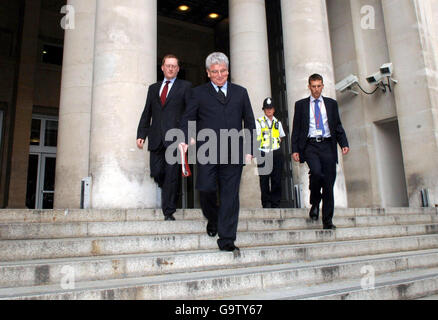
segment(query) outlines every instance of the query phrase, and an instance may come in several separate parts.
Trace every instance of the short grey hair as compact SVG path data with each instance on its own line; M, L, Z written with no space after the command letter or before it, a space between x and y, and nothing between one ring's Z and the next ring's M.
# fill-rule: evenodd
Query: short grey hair
M229 60L227 56L224 53L220 52L212 52L206 59L206 66L207 70L210 70L210 67L215 64L226 64L228 70L229 66Z

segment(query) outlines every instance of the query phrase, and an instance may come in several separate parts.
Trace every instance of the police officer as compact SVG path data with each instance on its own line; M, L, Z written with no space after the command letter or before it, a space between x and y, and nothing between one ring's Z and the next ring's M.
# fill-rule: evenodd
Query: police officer
M283 156L280 147L281 140L285 135L281 122L274 117L275 110L272 98L268 97L263 101L263 108L265 115L256 120L257 138L260 144L258 149L260 153L260 156L258 160L258 165L261 193L261 199L263 208L279 208L281 197L281 180L283 164ZM264 162L259 160L264 159Z

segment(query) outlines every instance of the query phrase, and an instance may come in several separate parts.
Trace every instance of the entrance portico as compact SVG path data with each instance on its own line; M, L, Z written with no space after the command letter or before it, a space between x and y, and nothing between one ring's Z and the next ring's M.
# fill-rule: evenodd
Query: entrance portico
M144 1L89 1L85 7L78 5L79 0L69 0L68 4L76 7L80 18L75 21L77 28L66 31L64 64L60 111L60 144L56 182L55 208L78 207L81 197L80 181L87 176L91 176L91 208L149 208L157 206L157 186L149 176L149 158L148 153L135 148L135 131L143 108L148 86L157 80L157 4L156 0ZM260 105L264 98L271 95L265 0L242 1L232 0L229 4L229 18L231 81L247 87L256 117L262 114ZM253 163L245 168L241 186L241 207L259 207L260 192L256 167ZM88 55L79 63L85 75L86 83L69 85L69 77L78 78L72 70L78 57L73 51L85 46L93 50L87 50ZM73 94L80 99L84 117L74 117L79 113L74 101L65 96L72 92L72 86L76 89ZM82 136L84 143L72 143L76 136L72 133L79 127L91 134ZM91 26L94 14L95 36L86 37L78 33L93 32L94 28L88 29L84 25ZM78 154L81 161L75 162L72 156Z
M135 133L149 84L161 79L160 59L169 52L180 57L182 64L179 76L197 86L207 81L204 65L205 56L214 51L222 51L231 58L230 80L248 89L255 115L261 115L261 103L267 95L277 102L276 115L286 128L287 137L281 146L288 160L283 169L282 207L308 206L308 169L306 164L297 165L290 161L290 134L295 101L308 96L307 77L312 73L322 73L326 83L324 95L338 100L342 120L352 151L340 161L335 188L335 202L337 207L413 207L438 205L438 194L436 157L438 153L437 126L437 21L438 6L434 0L381 1L377 0L241 0L186 0L186 11L178 10L179 0L19 0L0 2L0 64L2 69L0 85L0 205L4 208L33 208L27 200L35 197L34 176L41 181L41 170L35 169L35 153L31 141L33 120L41 116L45 119L59 120L57 146L49 161L56 162L54 203L56 208L79 208L81 204L81 180L91 178L90 205L94 208L156 208L159 203L157 187L149 176L149 153L135 149ZM245 167L241 187L241 208L260 207L259 187L255 165ZM387 63L393 63L392 90L378 90L365 79ZM199 200L192 179L183 179L181 208L199 207ZM360 86L370 94L335 91L335 85L350 75L358 76ZM30 202L42 204L41 199ZM45 196L51 198L51 189Z

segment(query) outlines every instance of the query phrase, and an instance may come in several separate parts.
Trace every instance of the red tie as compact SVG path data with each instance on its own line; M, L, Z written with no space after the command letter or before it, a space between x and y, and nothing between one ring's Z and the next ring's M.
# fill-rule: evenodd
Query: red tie
M166 83L162 91L161 96L161 101L163 107L164 105L165 104L168 91L168 89L170 81L166 81Z

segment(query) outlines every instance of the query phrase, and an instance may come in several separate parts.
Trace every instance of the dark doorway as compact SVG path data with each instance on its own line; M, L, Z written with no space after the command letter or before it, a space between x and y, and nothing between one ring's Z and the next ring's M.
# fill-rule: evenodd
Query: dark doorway
M281 7L281 0L270 0L265 2L266 6L267 24L269 53L272 97L278 107L275 115L282 123L286 136L281 145L282 152L285 156L282 179L282 194L281 207L295 207L292 172L292 165L290 156L291 152L290 145L290 138L289 117L286 93L286 82L283 41Z
M178 8L182 2L175 0L159 0L158 5L158 59L157 66L161 66L161 59L165 54L172 53L180 57L181 67L179 77L192 82L194 86L200 85L208 80L205 70L204 63L206 56L213 51L221 51L229 56L229 33L228 0L193 0L183 2L189 8L183 12ZM278 105L276 116L282 123L287 136L282 144L282 150L286 160L284 164L282 184L282 207L294 207L294 197L290 153L290 141L289 118L286 94L286 85L282 30L281 7L280 0L265 1L267 19L271 83L272 96ZM183 179L182 194L180 198L181 206L187 208L198 208L199 204L197 193L194 188L193 177L196 177L196 168L192 168L193 176L188 179ZM209 13L218 13L218 19L209 18ZM159 67L158 79L162 79L162 73Z
M224 52L229 58L229 39L228 0L194 0L184 1L185 11L178 7L183 3L175 0L159 0L158 5L158 29L157 76L158 80L162 80L161 61L166 54L175 54L180 60L180 69L178 78L190 81L195 87L209 81L205 69L205 58L212 52L217 51ZM197 173L196 166L191 165L192 177L181 179L181 184L178 208L200 208L199 195L195 188L195 182ZM209 15L216 14L213 18Z

